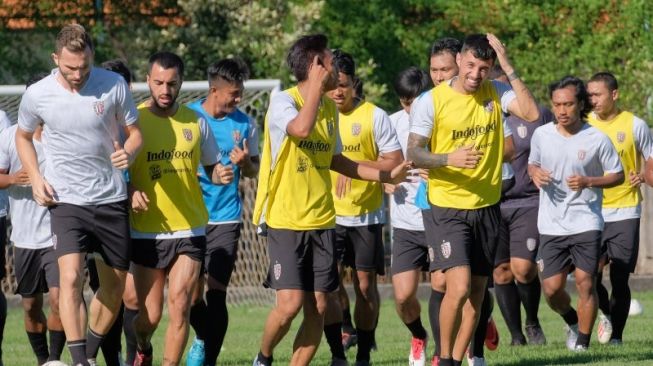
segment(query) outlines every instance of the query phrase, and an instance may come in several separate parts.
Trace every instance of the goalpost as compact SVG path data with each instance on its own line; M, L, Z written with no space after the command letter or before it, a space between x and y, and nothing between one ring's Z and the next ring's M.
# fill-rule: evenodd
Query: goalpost
M256 179L242 178L240 184L240 192L243 202L242 227L237 260L229 287L227 301L231 304L264 305L273 303L275 299L274 290L266 289L261 285L267 276L268 261L266 240L256 234L256 227L252 224L251 220L257 185ZM281 86L280 80L274 79L257 79L244 82L245 91L239 108L251 116L256 120L261 136L264 118L271 96L280 90ZM13 123L17 122L17 112L22 94L25 89L25 85L6 85L0 87L0 109L6 112ZM208 81L184 81L178 99L179 103L186 103L206 96L208 89ZM13 265L13 247L9 242L6 249L6 265L7 275L2 282L2 291L8 294L13 294L16 287ZM146 83L132 83L132 92L136 105L147 99L150 94Z

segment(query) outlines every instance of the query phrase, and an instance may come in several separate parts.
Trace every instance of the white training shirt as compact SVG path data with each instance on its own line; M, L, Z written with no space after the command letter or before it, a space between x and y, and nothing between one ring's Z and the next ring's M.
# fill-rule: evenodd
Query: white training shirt
M415 198L422 178L417 174L418 170L416 169L410 171L406 181L396 185L394 193L390 195L390 219L392 227L406 230L417 231L425 231L422 216L422 210L415 205ZM405 158L407 157L407 144L410 126L409 115L406 111L402 109L389 117L393 128L396 132L398 140Z
M43 139L48 141L45 145L46 165L44 176L55 192L55 201L78 205L97 205L121 201L127 198L126 186L123 171L113 167L109 156L115 151L113 141L121 142L120 135L126 125L134 124L138 117L131 93L124 79L118 74L99 68L93 67L85 84L79 92L74 93L64 88L57 80L57 68L48 76L30 86L22 97L18 115L18 125L21 130L32 132L42 121L44 125Z
M505 161L502 165L502 180L506 180L510 179L514 177L514 171L511 164L506 162ZM505 118L504 117L503 121L504 139L513 135L512 131L510 127L507 123Z
M31 186L20 186L12 185L7 190L9 197L12 226L11 239L15 247L27 249L40 249L52 246L52 237L49 212L47 208L39 205L33 198ZM0 132L0 170L7 170L10 175L20 170L22 166L15 147L15 136L18 125L14 125ZM43 146L39 141L33 140L41 170L45 163L44 159Z
M0 218L7 216L8 205L7 191L3 189L0 189ZM11 122L7 115L4 111L0 110L0 132L7 128L11 127Z
M567 186L566 178L575 175L599 177L609 173L617 173L623 170L617 153L609 138L597 129L586 123L575 135L565 137L558 132L556 124L551 123L537 128L532 136L529 164L537 165L551 173L552 182L540 190L538 221L539 234L552 235L572 235L584 232L603 229L603 219L601 214L602 200L602 188L585 188L580 191L574 192Z
M376 143L379 154L397 151L402 149L389 117L385 111L380 108L375 106L373 113L373 126L372 131L374 140ZM336 215L336 224L349 227L364 226L385 223L384 204L379 209L375 211L356 216L342 216Z

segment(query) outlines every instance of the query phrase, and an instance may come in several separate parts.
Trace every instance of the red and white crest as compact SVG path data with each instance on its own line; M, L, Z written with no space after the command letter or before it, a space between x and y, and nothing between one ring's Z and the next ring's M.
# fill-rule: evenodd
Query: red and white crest
M441 251L444 258L447 259L450 257L451 253L451 245L449 241L445 242L444 239L441 245Z
M537 249L537 240L534 238L527 238L526 245L528 250L532 252L533 251L536 249Z
M101 116L103 113L105 108L104 103L101 99L100 101L93 102L93 108L95 112L98 116Z
M623 143L624 142L626 137L625 132L617 132L617 140L619 143Z
M486 112L491 113L494 111L494 103L492 99L488 99L483 102L484 108Z
M351 132L353 136L357 136L361 133L362 127L360 123L353 123L351 127Z
M581 161L585 159L586 155L586 151L584 150L578 150L578 155L577 153L578 159L578 160L582 160Z
M523 139L527 137L528 131L527 127L523 124L520 124L517 128L517 133L519 137Z
M279 280L280 276L281 276L281 272L282 268L281 269L281 264L277 262L273 267L275 280Z
M242 137L241 134L240 130L233 130L232 133L232 138L235 145L239 145Z
M185 140L189 142L192 141L193 137L193 134L191 130L186 128L184 128L183 130L182 128L183 135Z
M543 272L544 268L544 263L543 259L541 259L537 260L538 271Z

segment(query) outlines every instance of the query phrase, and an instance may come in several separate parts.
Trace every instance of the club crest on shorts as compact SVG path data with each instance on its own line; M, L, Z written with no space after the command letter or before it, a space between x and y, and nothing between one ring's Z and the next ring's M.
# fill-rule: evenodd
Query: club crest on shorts
M578 155L578 160L582 160L581 161L585 159L586 155L586 151L581 149L582 150L578 150L577 157Z
M56 250L57 246L57 238L56 234L52 234L52 238L51 240L53 245L53 249Z
M433 262L435 261L435 257L433 248L430 245L428 249L429 262Z
M441 246L441 251L444 258L447 259L450 257L451 253L451 246L450 242L446 241L443 240Z
M534 238L527 238L526 243L527 249L532 252L533 251L536 249L537 243L536 239Z
M537 264L539 272L543 272L544 268L544 264L543 259L538 259L537 262Z
M104 101L100 100L93 103L93 108L96 115L101 116L105 110Z
M275 280L279 280L281 275L282 268L280 263L276 262L274 266L273 267L274 274Z
M241 131L237 130L233 130L232 133L232 138L235 145L238 145L241 141L242 136L241 135Z
M353 123L351 127L351 132L352 136L356 136L360 135L362 128L361 124L359 123Z
M617 139L618 143L622 143L624 142L626 137L625 132L623 132L619 131L621 132L617 132Z
M527 137L528 133L528 129L527 128L524 124L520 124L517 128L517 133L519 137L523 139Z
M193 138L193 134L191 130L186 128L183 128L182 130L183 136L186 141L191 142Z
M484 108L487 113L492 113L494 110L494 103L492 99L488 99L483 102L483 104Z

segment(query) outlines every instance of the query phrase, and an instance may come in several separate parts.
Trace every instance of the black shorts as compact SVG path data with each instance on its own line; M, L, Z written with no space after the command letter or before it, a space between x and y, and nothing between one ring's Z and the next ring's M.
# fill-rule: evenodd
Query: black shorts
M601 235L601 231L589 231L572 235L561 236L545 235L540 235L540 246L537 257L538 269L540 273L540 277L544 279L563 272L568 266L572 265L591 275L595 275L597 271L600 249Z
M385 262L383 240L383 223L363 226L348 226L336 225L336 234L335 243L337 258L343 264L359 271L368 272L375 271L379 275L385 275Z
M121 270L128 270L131 256L131 243L128 216L127 200L119 202L100 205L82 206L62 203L49 207L55 252L59 258L65 254L99 252L106 264L113 268Z
M227 224L208 225L206 229L206 237L207 243L206 248L206 254L204 258L204 270L213 278L223 285L228 287L237 257L238 247L238 242L240 237L241 223L229 223Z
M465 209L443 208L431 204L431 208L432 228L426 232L433 232L433 239L429 240L429 245L434 253L435 261L430 270L444 270L459 266L470 266L471 274L479 276L488 276L492 274L495 253L499 234L500 216L499 204L477 209ZM426 214L429 211L422 211Z
M605 222L601 240L601 256L606 255L610 261L612 270L618 268L632 273L635 269L637 261L639 248L639 240L640 218L635 218L612 222Z
M6 216L2 216L4 217L0 217L0 280L6 277L6 256L7 232L8 228L7 227L7 220Z
M169 269L178 256L183 254L198 262L203 262L206 249L206 237L202 235L193 237L166 239L133 239L132 260L134 263L145 267L159 269Z
M56 254L53 247L49 247L41 249L32 249L20 248L14 247L14 264L17 286L15 292L23 297L32 297L41 293L47 293L49 288L54 287L59 287L59 272Z
M499 233L499 239L495 256L494 263L495 267L499 265L510 261L510 258L521 258L535 263L539 244L539 235L537 225L538 211L538 207L518 207L514 208L501 208L501 223Z
M339 286L337 267L334 253L335 229L329 229L298 231L286 229L275 229L268 226L268 253L270 261L267 278L264 285L276 290L289 289L296 289L311 292L334 292Z
M428 271L430 262L428 252L428 247L426 243L426 236L424 231L407 230L399 228L393 228L393 235L391 265L391 270L392 274L396 274L408 271L416 270Z

